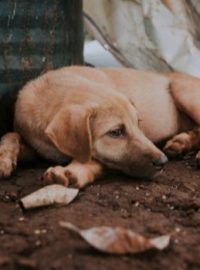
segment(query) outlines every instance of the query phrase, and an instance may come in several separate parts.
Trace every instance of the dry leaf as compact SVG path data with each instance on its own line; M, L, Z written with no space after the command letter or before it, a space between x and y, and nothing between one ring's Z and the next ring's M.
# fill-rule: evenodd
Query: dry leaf
M67 222L60 222L61 226L75 232L83 238L87 242L92 246L97 249L103 252L114 254L128 254L126 253L132 254L142 252L151 249L155 249L162 250L168 246L170 241L170 236L168 235L163 236L151 239L148 239L130 230L120 227L113 228L111 227L96 227L89 229L85 230L81 230L72 224Z
M39 207L46 206L54 204L61 204L66 205L70 203L77 195L79 191L78 189L71 188L67 188L63 186L55 184L51 185L49 185L42 188L23 198L20 201L21 206L26 209L34 208Z

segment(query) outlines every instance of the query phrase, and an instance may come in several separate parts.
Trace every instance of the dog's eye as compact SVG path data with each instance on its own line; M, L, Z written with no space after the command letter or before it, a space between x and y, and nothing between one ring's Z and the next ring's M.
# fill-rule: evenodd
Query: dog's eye
M111 136L116 138L125 136L126 132L125 133L125 128L123 127L122 127L109 131L108 135L109 134Z

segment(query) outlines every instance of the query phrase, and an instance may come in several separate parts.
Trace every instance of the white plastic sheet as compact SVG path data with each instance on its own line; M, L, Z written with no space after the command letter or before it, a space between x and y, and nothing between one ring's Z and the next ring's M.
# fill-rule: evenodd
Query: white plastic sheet
M123 65L141 69L146 69L162 71L167 71L174 70L183 72L200 77L200 1L198 0L113 0L84 0L84 7L86 27L106 48L108 48Z

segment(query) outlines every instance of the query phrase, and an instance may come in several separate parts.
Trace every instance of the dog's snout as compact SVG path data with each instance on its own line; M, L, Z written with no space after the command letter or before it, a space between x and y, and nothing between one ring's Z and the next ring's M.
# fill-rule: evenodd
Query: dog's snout
M162 155L158 158L157 158L152 161L153 165L157 166L161 166L168 162L168 160L167 156L163 154L164 155Z

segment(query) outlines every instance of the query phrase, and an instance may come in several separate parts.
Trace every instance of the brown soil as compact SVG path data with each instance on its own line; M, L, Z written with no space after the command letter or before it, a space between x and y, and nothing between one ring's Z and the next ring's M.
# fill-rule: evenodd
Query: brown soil
M174 270L200 270L200 173L195 167L194 157L186 160L169 162L159 176L154 181L134 180L118 174L107 176L81 191L77 199L66 207L51 207L23 212L17 204L17 200L42 186L38 178L44 170L41 166L34 169L26 168L18 170L10 180L1 181L0 186L0 269L40 269L44 270L51 269L101 270L111 269L115 270L132 269L150 270L154 269L161 270L167 269ZM134 230L147 236L152 237L164 234L172 234L172 239L170 246L164 252L152 251L130 256L122 256L106 255L94 250L74 234L64 230L57 223L62 220L69 221L83 228L105 225L116 226L120 225Z

